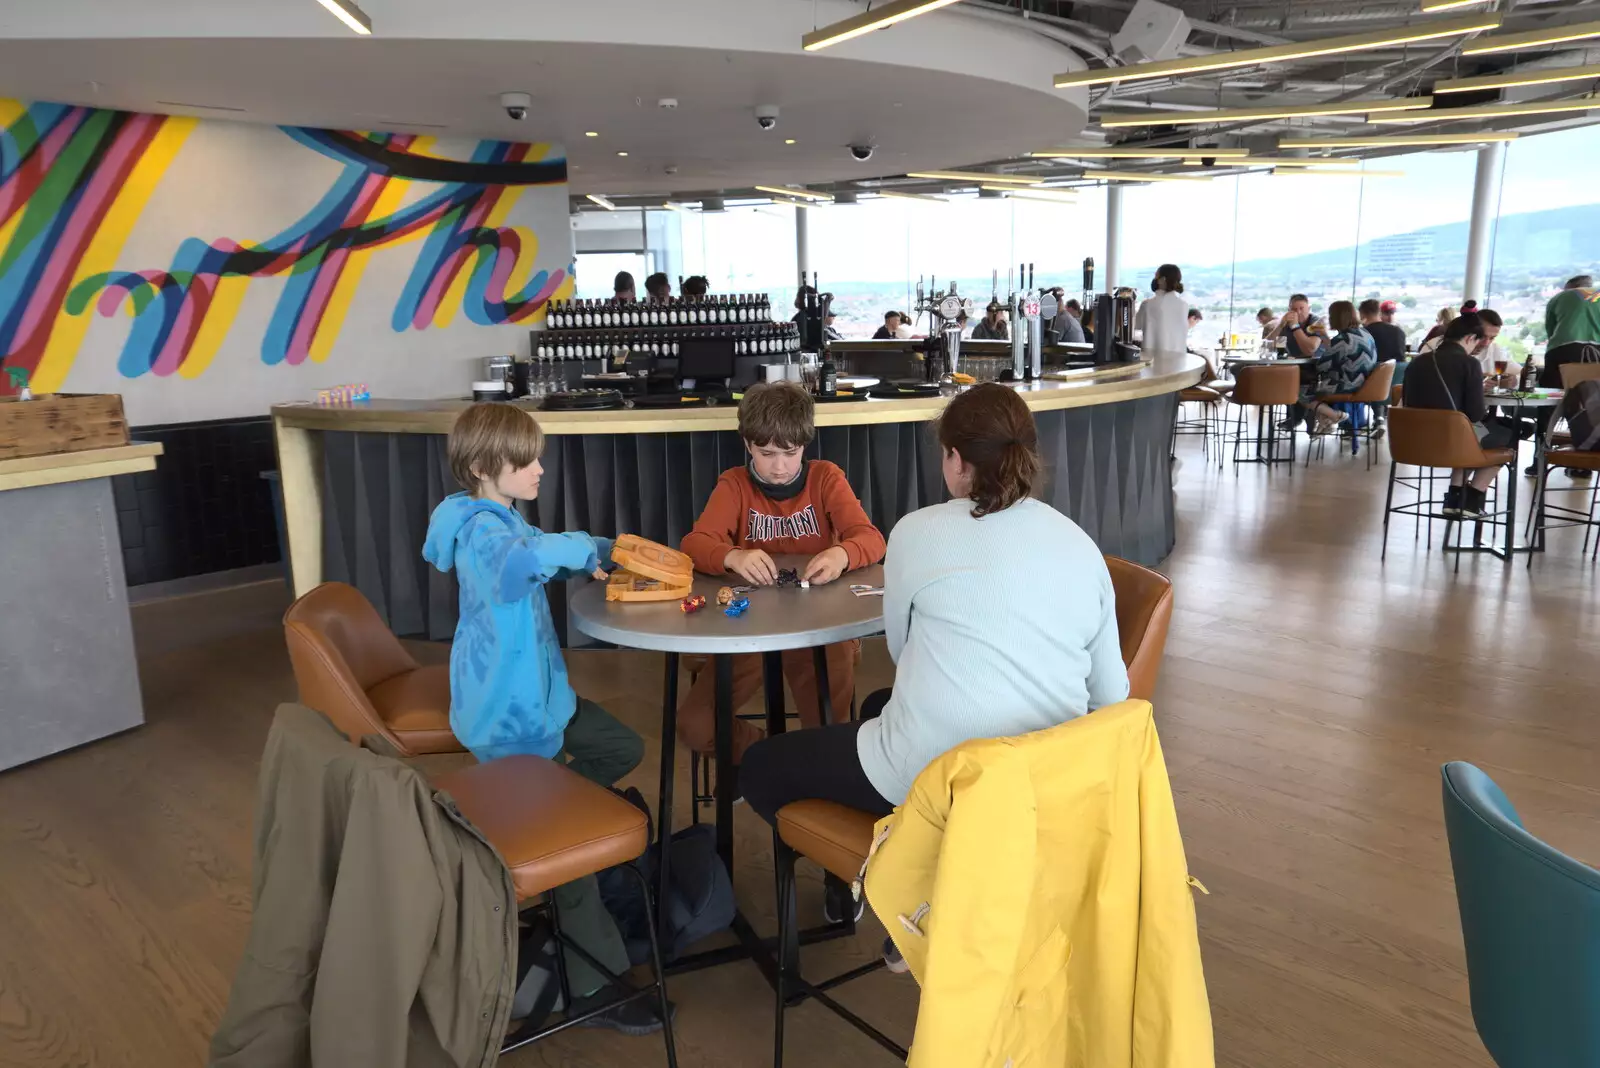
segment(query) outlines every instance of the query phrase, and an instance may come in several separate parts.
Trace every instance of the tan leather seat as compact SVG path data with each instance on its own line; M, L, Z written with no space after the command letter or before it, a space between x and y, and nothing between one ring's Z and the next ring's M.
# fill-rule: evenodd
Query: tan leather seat
M1257 406L1279 406L1296 404L1299 400L1301 376L1299 365L1279 366L1245 366L1237 369L1235 388L1229 398L1237 404Z
M1115 593L1116 612L1123 659L1128 671L1131 698L1153 700L1173 608L1173 594L1170 580L1158 572L1120 558L1105 556Z
M645 813L621 797L553 761L532 755L513 755L434 776L432 783L452 797L461 812L499 853L509 868L519 902L529 900L555 887L641 856L648 843L648 821Z
M1390 398L1396 364L1392 361L1379 364L1367 378L1359 389L1346 393L1339 393L1322 396L1318 399L1325 403L1354 403L1377 404L1385 403Z
M1550 449L1545 454L1546 466L1593 471L1600 471L1600 451L1584 451L1572 449Z
M464 749L449 727L450 696L449 673L447 665L420 666L405 649L361 593L345 583L329 582L317 587L291 605L284 616L285 636L302 703L328 716L354 743L369 735L381 735L402 756L460 752Z
M1511 448L1484 450L1479 445L1470 422L1464 414L1453 410L1404 407L1390 413L1389 446L1392 459L1397 463L1423 467L1459 469L1477 469L1501 466L1515 461L1515 450Z
M1170 580L1156 571L1109 555L1105 558L1116 596L1116 610L1123 658L1128 670L1131 697L1149 700L1153 696L1171 617L1174 596ZM834 802L812 799L787 804L776 814L779 838L791 848L847 882L856 879L870 849L875 818L865 813Z
M1184 403L1215 403L1221 399L1221 393L1217 390L1205 385L1198 385L1186 388L1180 391L1180 401Z

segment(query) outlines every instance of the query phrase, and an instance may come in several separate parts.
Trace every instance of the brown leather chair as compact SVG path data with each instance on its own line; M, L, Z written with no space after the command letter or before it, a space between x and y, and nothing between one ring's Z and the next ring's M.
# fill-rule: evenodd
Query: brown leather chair
M450 686L448 665L420 666L383 622L369 601L358 591L345 583L327 582L292 603L284 617L286 640L302 703L326 715L355 743L369 735L382 736L401 757L465 751L450 727Z
M1117 620L1123 660L1127 668L1132 698L1153 700L1172 613L1173 595L1170 579L1156 571L1117 557L1105 556L1115 594Z
M1403 407L1391 410L1388 435L1391 465L1385 505L1383 549L1379 559L1385 558L1391 516L1395 514L1412 515L1432 521L1436 518L1446 519L1446 543L1448 547L1449 525L1456 517L1434 513L1432 500L1422 500L1424 493L1420 483L1398 478L1398 468L1401 464L1430 469L1470 470L1515 465L1516 448L1483 449L1479 444L1470 422L1464 414L1455 410ZM1396 506L1393 502L1396 483L1414 486L1418 491L1418 500L1410 504ZM1514 478L1509 483L1509 503L1504 522L1514 522L1516 483Z
M1209 459L1215 432L1213 425L1216 421L1218 407L1223 398L1223 391L1211 385L1203 384L1182 389L1179 394L1179 407L1173 430L1172 455L1175 456L1177 436L1198 435L1202 437L1203 454ZM1185 404L1202 404L1200 417L1196 419L1183 419L1183 408Z
M1274 366L1240 366L1236 371L1236 384L1228 399L1238 406L1236 425L1233 434L1233 461L1236 466L1243 463L1289 463L1292 469L1294 454L1294 431L1288 431L1288 449L1285 456L1278 457L1279 431L1274 422L1272 409L1297 404L1299 399L1301 374L1299 365ZM1265 423L1265 434L1252 439L1245 436L1246 410L1249 406L1263 409L1259 416ZM1256 446L1256 456L1240 459L1240 445L1252 441Z
M847 883L857 879L871 846L875 817L834 802L806 799L784 806L777 814L775 861L779 892L780 970L774 1068L781 1068L785 1004L797 995L816 997L835 1012L840 1011L823 992L848 979L875 969L876 965L867 965L815 986L801 978L794 939L794 862L797 855L806 857ZM1153 696L1171 618L1173 594L1170 580L1156 571L1116 557L1105 556L1116 597L1116 611L1123 659L1128 671L1131 697L1149 700ZM907 1051L851 1013L843 1018L904 1060Z
M1393 378L1396 366L1393 360L1378 364L1359 389L1349 392L1320 396L1317 400L1330 404L1345 403L1375 405L1387 403L1393 392ZM1359 447L1359 440L1368 440L1367 469L1372 467L1372 424L1370 420L1363 428L1352 435L1352 451ZM1319 438L1319 457L1324 454L1327 437ZM1312 449L1308 446L1306 462L1308 467Z

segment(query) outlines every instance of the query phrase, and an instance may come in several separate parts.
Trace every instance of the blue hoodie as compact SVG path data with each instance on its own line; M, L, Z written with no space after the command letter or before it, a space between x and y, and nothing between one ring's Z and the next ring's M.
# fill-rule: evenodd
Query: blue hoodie
M445 498L432 513L422 556L442 572L456 571L460 592L459 616L451 658L451 727L458 739L482 761L519 752L552 758L560 752L565 728L575 712L576 698L568 678L543 584L591 572L610 555L611 541L580 532L547 534L532 526L516 510L460 492Z

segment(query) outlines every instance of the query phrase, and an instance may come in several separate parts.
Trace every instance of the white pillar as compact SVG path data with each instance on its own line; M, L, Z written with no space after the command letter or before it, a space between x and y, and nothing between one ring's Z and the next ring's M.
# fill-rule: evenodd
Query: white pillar
M1492 235L1495 222L1495 193L1501 170L1504 142L1493 142L1478 150L1469 231L1463 294L1463 300L1487 301L1486 280Z
M1107 209L1105 271L1103 291L1109 293L1115 290L1117 273L1119 268L1123 186L1119 183L1113 182L1107 185Z
M809 271L808 224L806 208L794 207L796 248L797 269L801 284L805 284Z

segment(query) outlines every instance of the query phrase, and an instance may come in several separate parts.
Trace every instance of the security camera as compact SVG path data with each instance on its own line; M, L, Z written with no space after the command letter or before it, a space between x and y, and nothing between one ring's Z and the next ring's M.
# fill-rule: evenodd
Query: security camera
M762 130L772 130L776 125L781 111L777 105L757 105L754 110L755 119Z
M1201 164L1205 167L1214 167L1216 164L1216 157L1208 156L1201 158Z
M874 146L857 144L849 146L849 151L853 158L858 161L865 161L870 159L874 153Z
M508 117L516 121L521 121L525 119L531 106L531 96L523 92L507 92L501 94L499 100Z

